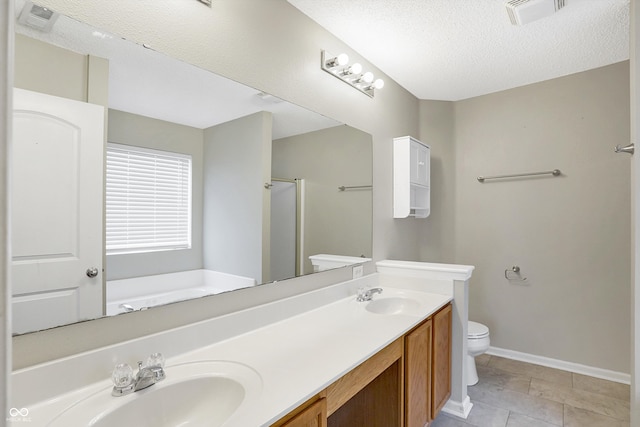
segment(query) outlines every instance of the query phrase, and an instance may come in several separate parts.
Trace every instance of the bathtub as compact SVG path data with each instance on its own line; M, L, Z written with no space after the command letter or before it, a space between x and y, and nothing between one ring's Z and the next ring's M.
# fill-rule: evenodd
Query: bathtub
M106 294L107 300L106 309L107 315L114 315L133 310L138 310L183 300L196 298L219 293L257 285L256 279L208 270L200 269L180 272L107 281L107 289Z

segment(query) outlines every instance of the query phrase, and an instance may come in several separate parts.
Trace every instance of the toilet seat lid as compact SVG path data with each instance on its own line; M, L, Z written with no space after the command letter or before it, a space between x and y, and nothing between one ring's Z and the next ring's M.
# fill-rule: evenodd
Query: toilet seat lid
M488 327L480 323L475 322L471 321L468 321L468 337L476 338L480 338L489 335L489 331Z

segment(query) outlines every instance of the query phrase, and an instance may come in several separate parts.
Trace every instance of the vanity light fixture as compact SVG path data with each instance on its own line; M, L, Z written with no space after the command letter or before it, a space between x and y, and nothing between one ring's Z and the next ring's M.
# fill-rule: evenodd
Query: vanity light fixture
M349 61L348 55L343 53L339 55L333 55L328 52L323 50L321 56L321 68L330 74L369 96L374 98L375 90L384 88L384 82L381 78L374 81L374 74L368 71L363 73L363 69L361 64L355 63L348 65Z

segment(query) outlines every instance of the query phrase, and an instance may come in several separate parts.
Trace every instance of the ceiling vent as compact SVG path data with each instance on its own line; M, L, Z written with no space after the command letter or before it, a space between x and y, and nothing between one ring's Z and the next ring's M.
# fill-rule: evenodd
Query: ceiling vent
M505 3L506 8L512 24L515 25L524 25L529 23L552 15L565 6L565 0L511 0Z
M49 32L53 26L59 15L47 8L35 5L30 1L26 1L19 16L18 21L20 24L28 26L44 32Z

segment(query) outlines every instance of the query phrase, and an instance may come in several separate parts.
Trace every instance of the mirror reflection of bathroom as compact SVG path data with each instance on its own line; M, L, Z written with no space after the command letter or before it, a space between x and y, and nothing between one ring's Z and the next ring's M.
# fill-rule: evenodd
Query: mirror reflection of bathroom
M327 254L348 259L372 256L372 142L369 134L257 90L177 60L94 27L54 13L44 27L33 16L38 6L29 1L16 0L16 103L20 110L15 122L17 144L14 156L14 243L13 331L20 333L251 287L319 271L310 257ZM90 140L77 140L64 123L93 132ZM42 135L56 135L55 144L21 143L42 140ZM90 111L89 103L108 107L105 115ZM363 191L339 191L340 186L369 186ZM78 111L69 117L55 116L61 110ZM33 317L35 310L48 315Z

